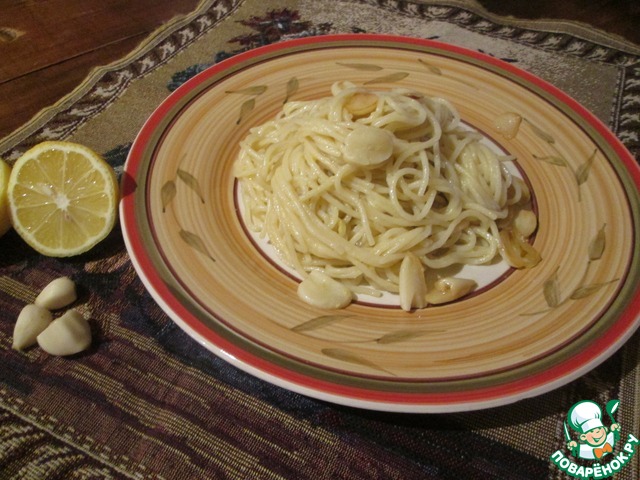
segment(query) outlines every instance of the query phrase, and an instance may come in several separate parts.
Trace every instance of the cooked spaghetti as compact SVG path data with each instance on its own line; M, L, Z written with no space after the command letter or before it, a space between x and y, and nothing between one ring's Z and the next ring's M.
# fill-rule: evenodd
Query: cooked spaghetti
M287 102L274 119L252 129L240 144L240 152L235 167L248 226L273 245L284 262L305 278L313 271L320 271L345 285L354 293L376 294L382 291L399 293L400 266L408 254L415 255L427 269L439 269L456 264L486 264L501 254L513 266L526 267L537 263L535 253L512 226L516 213L528 205L530 197L526 184L508 171L505 160L482 143L482 136L464 127L455 108L444 98L432 98L410 90L374 91L345 82L333 84L330 96L316 100Z

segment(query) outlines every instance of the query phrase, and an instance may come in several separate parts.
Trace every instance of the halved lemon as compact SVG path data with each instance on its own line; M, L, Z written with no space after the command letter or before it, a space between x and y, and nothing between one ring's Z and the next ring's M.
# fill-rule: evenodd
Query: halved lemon
M4 235L11 227L11 220L8 201L7 190L11 168L7 163L0 159L0 236Z
M91 149L75 143L58 141L48 141L39 144L24 153L13 165L8 186L8 196L12 223L15 230L30 246L43 255L57 257L68 257L86 252L106 237L113 228L116 220L119 195L117 180L112 167Z

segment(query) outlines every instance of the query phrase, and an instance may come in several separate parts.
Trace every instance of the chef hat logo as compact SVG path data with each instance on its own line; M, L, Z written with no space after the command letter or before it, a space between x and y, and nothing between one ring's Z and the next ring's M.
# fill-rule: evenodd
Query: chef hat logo
M568 418L570 426L576 431L584 434L595 428L602 427L604 426L602 422L602 410L597 404L591 401L581 401L574 405L568 413Z

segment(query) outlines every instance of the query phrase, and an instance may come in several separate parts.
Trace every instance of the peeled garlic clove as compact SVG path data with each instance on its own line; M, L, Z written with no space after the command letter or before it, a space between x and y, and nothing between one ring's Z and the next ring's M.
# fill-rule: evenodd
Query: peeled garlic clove
M477 283L470 279L457 278L453 277L446 277L436 281L434 285L434 289L429 292L426 296L427 303L436 305L438 304L447 303L458 299L467 294L477 287Z
M399 278L399 289L400 305L403 310L409 311L413 308L423 308L428 304L425 298L427 291L423 265L419 258L413 254L409 253L404 258L401 264Z
M328 275L314 269L298 286L297 292L300 299L311 305L325 309L336 309L343 308L350 304L353 298L351 290L341 283Z
M516 215L513 222L514 227L523 237L528 238L533 234L537 227L537 218L534 212L530 210L520 210Z
M20 350L34 345L37 341L37 336L49 326L52 320L52 315L50 311L44 308L34 304L28 304L23 308L18 317L13 332L13 341L12 348L16 350Z
M88 322L76 309L71 309L59 318L55 320L41 333L37 337L38 345L46 352L52 355L63 356L75 354L87 349L91 343L91 330Z
M60 277L49 283L40 293L35 300L35 304L50 310L56 310L64 307L74 302L77 298L75 283L69 277Z
M394 135L390 132L386 130L374 127L362 125L358 125L346 136L344 148L345 154L345 160L350 163L361 166L376 166L381 164L391 157L393 152L394 140Z
M378 101L378 97L376 94L365 92L356 92L346 101L344 106L352 115L360 117L367 116L376 109Z
M517 134L522 120L521 116L515 113L511 112L507 112L502 114L495 118L494 122L494 126L497 131L502 134L505 138L510 139L514 138Z
M539 252L530 244L526 240L518 230L512 229L505 229L500 232L500 241L501 239L500 251L503 258L510 266L520 269L525 268L531 268L535 266L540 262L542 258Z

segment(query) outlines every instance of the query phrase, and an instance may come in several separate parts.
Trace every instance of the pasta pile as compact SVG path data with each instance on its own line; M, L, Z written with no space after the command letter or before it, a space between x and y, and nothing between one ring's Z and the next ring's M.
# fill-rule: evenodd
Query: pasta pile
M400 293L400 266L407 255L416 256L427 270L440 269L457 264L486 264L501 254L513 267L533 266L539 259L526 240L531 231L521 234L512 227L519 210L529 209L530 194L524 182L509 172L502 159L481 142L482 136L463 127L457 110L446 99L434 98L409 90L373 91L344 81L332 85L331 96L311 101L289 101L274 119L252 129L241 143L239 156L234 167L249 228L268 239L286 264L296 270L303 279L316 270L344 285L355 294Z

